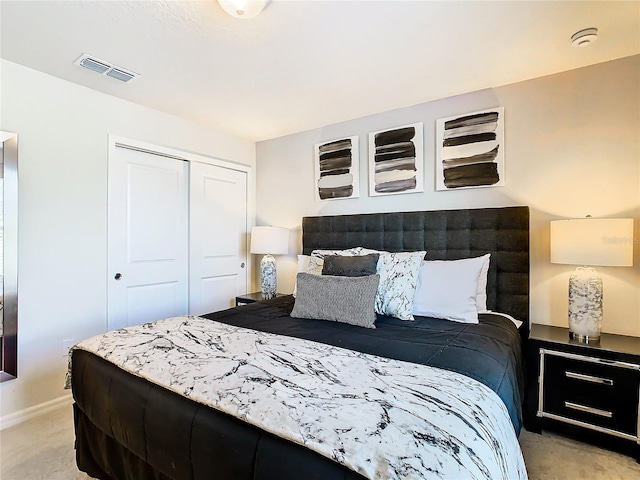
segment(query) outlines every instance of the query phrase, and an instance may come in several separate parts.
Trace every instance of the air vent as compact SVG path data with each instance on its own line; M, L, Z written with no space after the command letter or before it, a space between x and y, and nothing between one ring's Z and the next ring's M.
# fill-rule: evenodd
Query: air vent
M88 57L83 57L79 64L83 67L96 72L102 74L109 70L111 68L109 65L92 58Z
M113 78L120 80L124 82L127 82L136 77L136 74L131 73L120 69L118 68L113 68L107 72L106 75Z
M83 67L92 71L124 82L128 82L133 79L139 77L140 75L104 61L86 54L82 54L73 64Z

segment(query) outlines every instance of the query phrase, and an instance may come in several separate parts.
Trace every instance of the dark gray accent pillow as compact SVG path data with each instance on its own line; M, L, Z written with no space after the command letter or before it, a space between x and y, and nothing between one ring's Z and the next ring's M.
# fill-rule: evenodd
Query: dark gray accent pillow
M353 277L367 276L376 274L379 254L369 254L360 256L351 256L329 255L324 257L324 262L322 271L322 275L344 276Z
M368 328L375 328L376 315L374 310L375 298L380 278L378 274L362 277L330 276L324 275L320 276L306 273L297 273L297 295L291 317L335 321Z

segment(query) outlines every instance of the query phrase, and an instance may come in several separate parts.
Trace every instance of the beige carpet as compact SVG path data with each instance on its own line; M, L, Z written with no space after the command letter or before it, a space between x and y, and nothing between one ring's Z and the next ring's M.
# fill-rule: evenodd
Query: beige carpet
M595 479L618 480L640 480L640 466L633 457L598 448L589 444L581 443L560 435L546 432L540 435L523 430L519 439L524 456L530 480L588 480Z
M76 469L73 445L74 439L71 406L65 406L16 426L3 430L0 435L0 480L86 480L90 478ZM568 480L617 479L623 480L640 479L640 466L633 458L593 447L556 435L546 433L539 435L523 431L520 441L531 480L548 479Z
M15 426L0 431L0 480L85 480L91 478L78 470L75 463L73 420L72 408L69 404Z

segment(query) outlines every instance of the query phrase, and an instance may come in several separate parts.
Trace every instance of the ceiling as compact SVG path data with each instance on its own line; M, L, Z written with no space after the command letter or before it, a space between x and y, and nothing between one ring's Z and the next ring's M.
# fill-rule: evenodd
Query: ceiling
M252 141L260 141L436 99L533 78L640 53L640 2L636 1L496 1L297 1L273 0L257 18L242 21L226 15L215 1L2 1L0 5L1 36L0 55L4 59ZM142 75L126 84L72 64L84 52ZM570 35L586 27L598 27L599 39L587 48L571 47Z

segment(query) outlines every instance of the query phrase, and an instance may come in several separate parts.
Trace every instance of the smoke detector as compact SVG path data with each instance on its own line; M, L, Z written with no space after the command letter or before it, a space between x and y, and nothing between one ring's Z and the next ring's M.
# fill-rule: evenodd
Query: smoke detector
M589 45L597 40L598 30L597 28L588 28L579 31L572 35L571 40L573 46L578 47L585 47Z
M123 82L127 82L141 76L138 74L95 57L87 54L82 54L74 63L74 64L100 74L106 76L119 80Z

